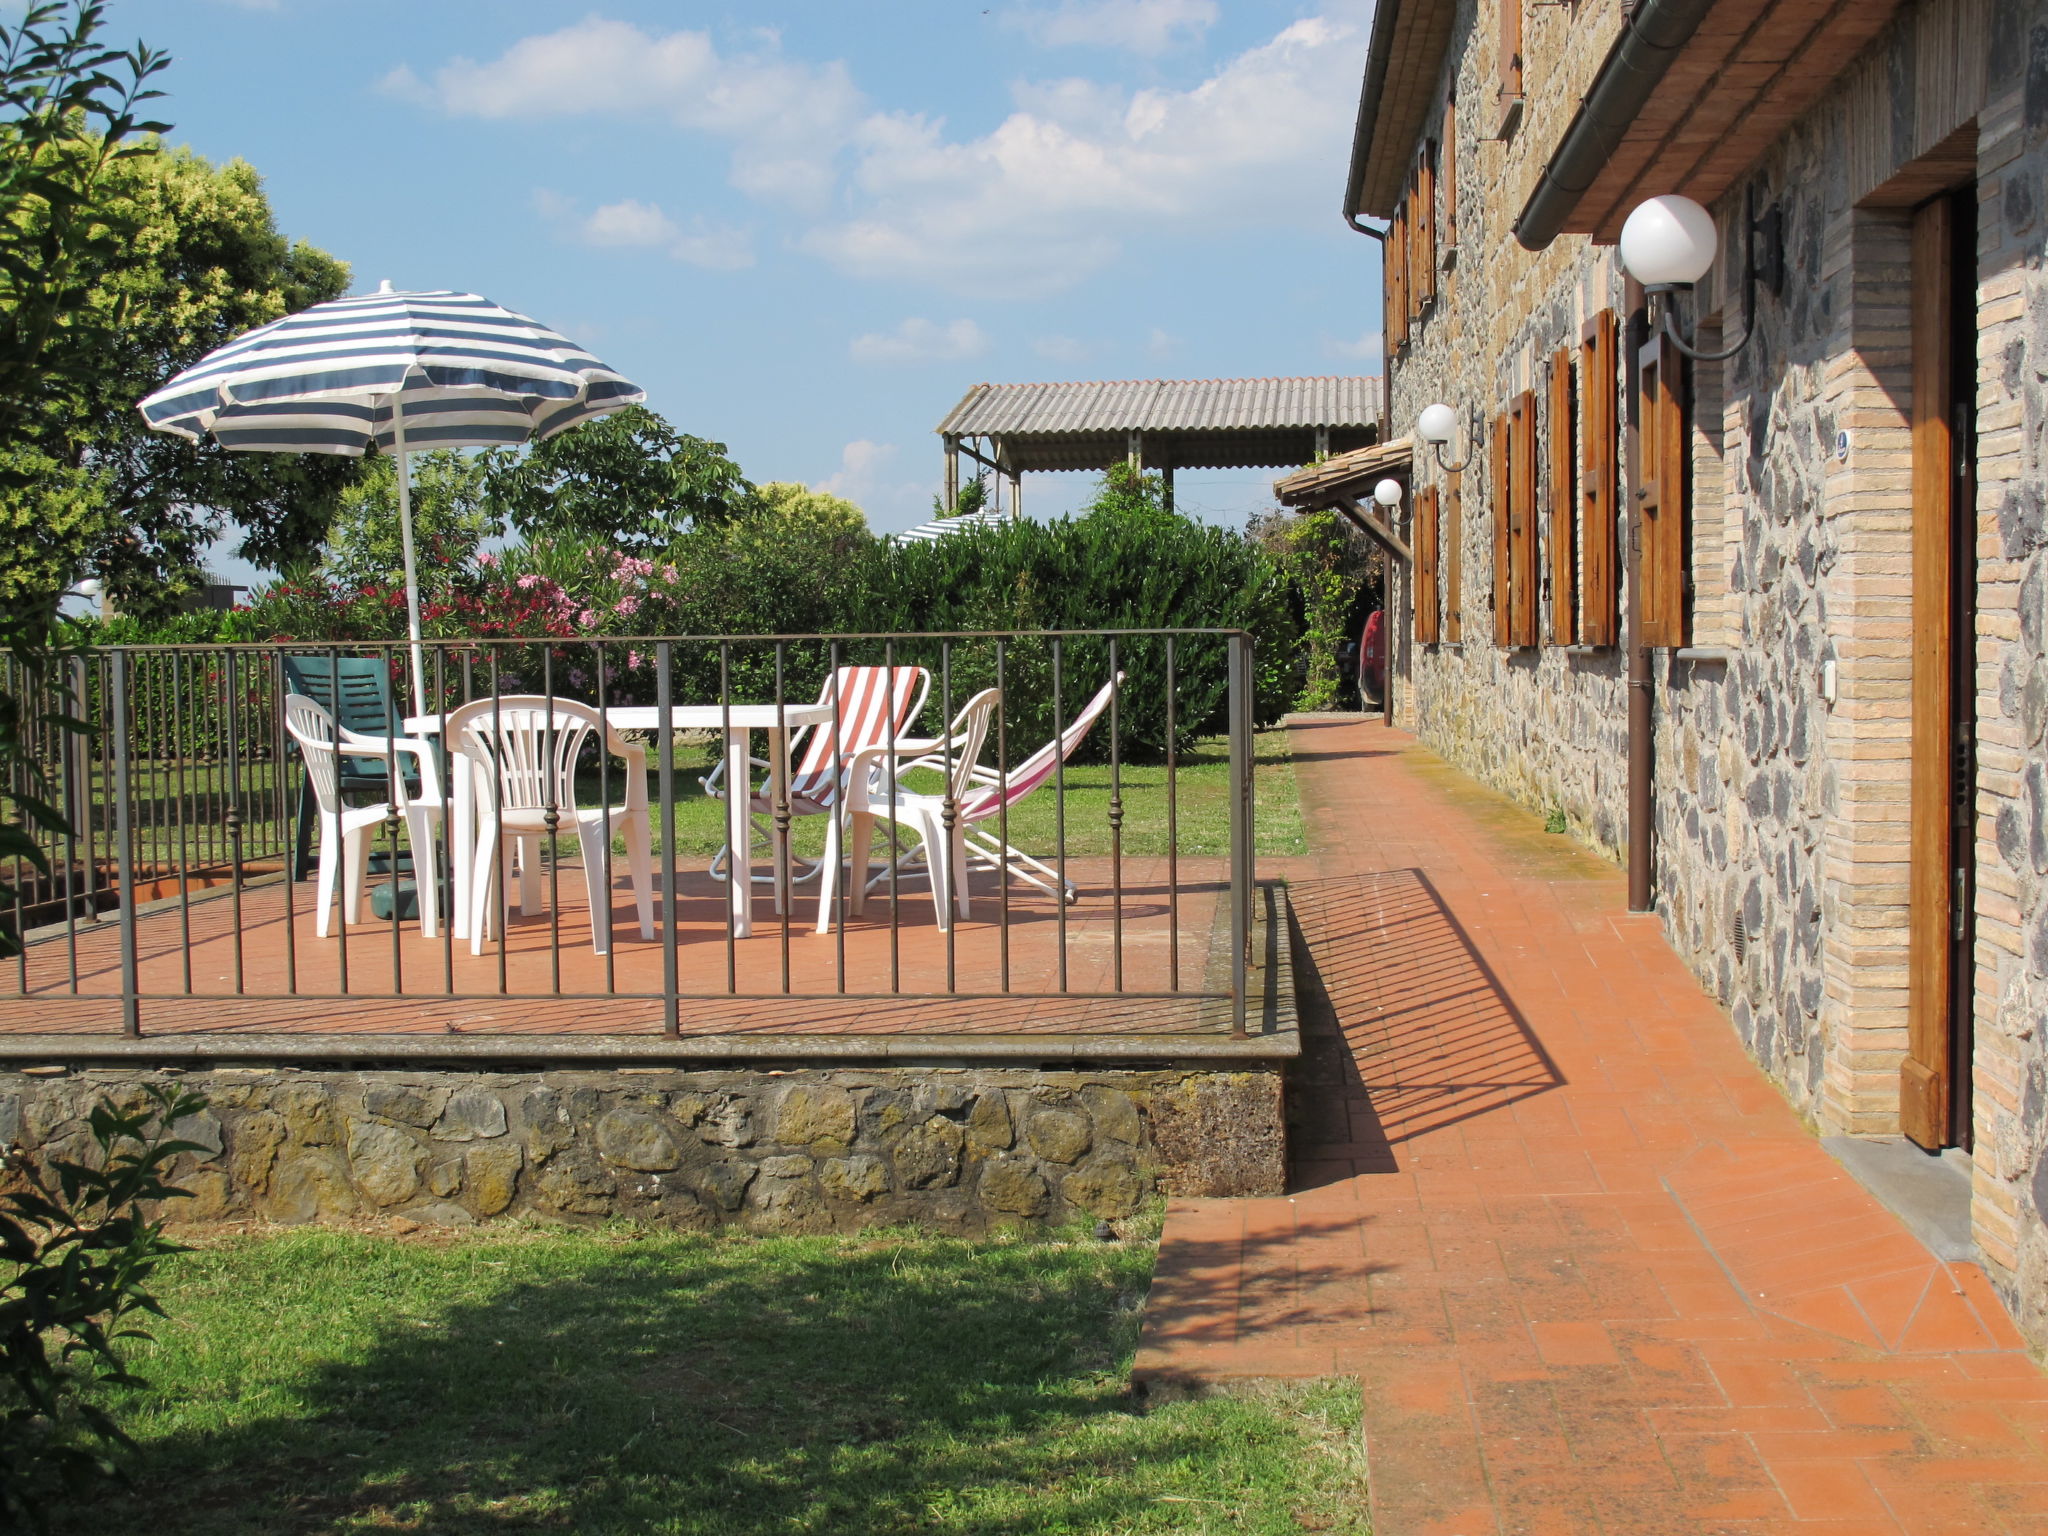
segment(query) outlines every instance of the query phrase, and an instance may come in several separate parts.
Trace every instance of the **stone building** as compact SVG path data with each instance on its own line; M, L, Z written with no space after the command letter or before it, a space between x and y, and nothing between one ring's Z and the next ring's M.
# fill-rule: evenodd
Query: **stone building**
M1419 441L1403 517L1413 556L1394 653L1400 719L1450 760L1630 865L1635 904L1649 908L1781 1088L1822 1133L1907 1137L1969 1163L1974 1237L1987 1268L2034 1339L2048 1342L2048 756L2048 397L2048 208L2048 0L1379 0L1346 196L1346 217L1384 241L1390 434L1442 401L1458 423L1440 452ZM1615 241L1632 209L1657 194L1684 194L1712 211L1720 254L1695 288L1653 298L1621 266Z

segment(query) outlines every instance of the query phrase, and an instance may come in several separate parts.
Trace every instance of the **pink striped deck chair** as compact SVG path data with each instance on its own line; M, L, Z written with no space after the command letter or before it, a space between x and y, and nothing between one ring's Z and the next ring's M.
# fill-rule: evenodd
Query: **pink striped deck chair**
M818 702L838 704L833 729L816 726L802 733L793 744L788 806L793 816L831 815L841 802L840 774L863 748L880 747L904 735L924 709L932 681L930 671L920 666L841 666L826 683ZM770 831L765 821L775 810L772 787L765 780L749 789L749 812L764 821L756 830L757 844L766 844ZM724 762L700 782L706 794L722 801L725 797ZM729 850L722 847L710 866L713 876L724 879ZM822 862L798 873L796 879L810 879L823 867ZM838 838L828 838L828 857L837 856ZM771 765L755 757L750 764L765 772ZM756 875L756 883L772 883L773 875Z
M995 768L978 765L973 770L970 789L960 798L957 813L967 868L1003 871L1053 897L1064 887L1065 901L1074 902L1078 895L1075 885L1047 864L1001 841L990 824L1053 778L1058 767L1075 752L1109 704L1127 674L1118 671L1057 736L1003 775ZM925 862L925 845L921 842L904 854L897 864L899 878ZM869 889L889 876L886 866L868 881Z

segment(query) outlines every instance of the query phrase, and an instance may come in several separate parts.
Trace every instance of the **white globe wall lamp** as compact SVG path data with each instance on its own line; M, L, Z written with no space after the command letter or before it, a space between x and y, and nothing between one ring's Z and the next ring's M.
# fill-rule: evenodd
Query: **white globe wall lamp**
M1449 463L1445 453L1446 445L1452 441L1458 427L1458 415L1452 406L1439 402L1425 407L1418 415L1415 431L1420 439L1432 445L1439 466L1447 473L1460 473L1470 464L1470 456L1456 464Z
M1382 507L1391 510L1399 507L1403 498L1403 488L1398 480L1386 478L1377 483L1373 492L1373 500Z
M1719 235L1712 214L1698 202L1675 193L1653 197L1638 205L1626 219L1619 239L1619 256L1627 273L1643 285L1650 302L1652 328L1661 329L1686 356L1701 361L1720 361L1737 355L1755 335L1755 291L1760 280L1775 296L1783 293L1784 271L1782 212L1775 203L1759 217L1756 207L1756 189L1753 182L1746 191L1742 281L1743 335L1719 353L1702 353L1679 331L1675 316L1676 295L1690 291L1713 265L1719 250Z

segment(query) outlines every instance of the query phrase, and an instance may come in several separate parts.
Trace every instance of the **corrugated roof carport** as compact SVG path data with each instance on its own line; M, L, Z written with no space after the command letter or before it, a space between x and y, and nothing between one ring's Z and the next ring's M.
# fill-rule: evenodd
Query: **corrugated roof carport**
M1368 446L1377 441L1378 379L1365 377L1107 381L975 385L936 428L945 446L947 505L959 496L961 458L1009 481L1011 509L1019 507L1023 472L1101 471L1120 461L1163 473L1170 500L1174 469L1271 468L1301 465L1321 456Z

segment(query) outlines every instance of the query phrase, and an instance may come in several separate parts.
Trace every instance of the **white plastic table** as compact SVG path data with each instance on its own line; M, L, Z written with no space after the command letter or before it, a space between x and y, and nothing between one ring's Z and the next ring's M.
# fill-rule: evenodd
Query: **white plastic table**
M767 733L770 799L787 778L789 737L796 731L833 720L835 706L825 703L672 706L664 713L659 706L614 706L603 711L606 724L614 730L651 732L693 730L721 731L725 737L725 774L729 856L727 878L733 933L740 938L752 932L752 886L749 737L754 730ZM450 834L454 881L455 937L467 937L468 888L475 821L473 775L454 771L451 797ZM790 877L790 855L786 833L772 831L777 911L787 906ZM408 717L403 724L408 735L439 735L445 717L434 714ZM820 922L822 927L836 894L836 870L827 869L820 881Z

